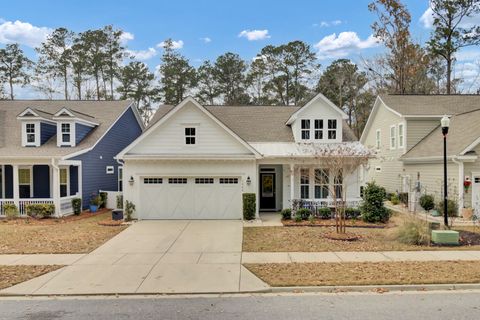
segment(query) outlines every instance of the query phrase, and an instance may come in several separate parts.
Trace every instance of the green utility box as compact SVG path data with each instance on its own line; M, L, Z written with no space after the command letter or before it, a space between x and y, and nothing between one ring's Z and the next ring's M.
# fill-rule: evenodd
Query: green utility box
M433 243L437 244L450 245L459 245L459 232L451 230L432 230L432 235L431 239Z

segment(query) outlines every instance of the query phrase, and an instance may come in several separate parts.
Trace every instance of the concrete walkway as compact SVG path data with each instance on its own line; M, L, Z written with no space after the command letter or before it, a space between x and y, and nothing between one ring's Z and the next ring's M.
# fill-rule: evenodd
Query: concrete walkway
M218 293L257 292L267 290L268 286L241 265L242 221L141 221L133 225L91 253L84 255L0 255L0 264L62 264L66 267L1 291L0 294L55 295L84 294L131 294L140 293L145 294L168 293Z

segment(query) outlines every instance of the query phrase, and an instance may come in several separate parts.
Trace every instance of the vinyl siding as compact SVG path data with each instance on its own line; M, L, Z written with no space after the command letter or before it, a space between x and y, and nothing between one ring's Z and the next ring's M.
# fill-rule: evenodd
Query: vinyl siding
M50 170L48 165L33 165L33 198L50 198Z
M76 136L75 139L75 143L78 144L84 139L93 128L91 127L76 123L75 126L75 132Z
M83 201L83 206L87 208L92 193L96 193L100 190L116 191L118 188L118 164L114 158L116 155L140 135L142 131L131 108L130 107L91 151L87 153L74 158L73 160L82 160L83 187L82 193ZM113 174L106 174L106 166L114 166L115 169Z
M438 120L415 120L407 120L407 151L414 146L433 130L435 128L438 126L439 122Z
M42 145L47 142L50 138L56 135L56 125L53 125L45 123L41 123L40 126L40 141L41 145Z
M167 121L156 128L145 137L141 142L128 152L128 154L164 154L175 155L184 154L207 155L220 154L225 155L232 154L247 155L253 153L243 145L226 131L206 114L196 107L193 103L190 103L179 110ZM185 140L185 127L196 127L196 145L186 145Z
M375 150L376 144L376 133L377 129L381 129L381 143L375 159L370 160L366 172L366 181L376 181L376 183L386 188L388 192L402 191L402 180L400 176L404 164L398 158L405 152L405 148L398 149L398 123L404 123L404 119L392 112L385 107L381 101L379 107L374 115L373 121L365 138L364 146ZM390 126L396 125L396 149L390 150ZM375 170L376 167L381 167L381 173ZM404 129L408 133L408 128Z

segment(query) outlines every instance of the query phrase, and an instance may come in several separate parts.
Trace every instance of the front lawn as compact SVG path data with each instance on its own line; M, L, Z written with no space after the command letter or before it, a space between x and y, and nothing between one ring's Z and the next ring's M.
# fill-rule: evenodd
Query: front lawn
M63 266L49 265L43 265L39 266L35 265L22 265L8 266L0 265L0 290L17 284L34 278L47 273L58 269Z
M361 285L387 285L410 284L441 284L464 283L480 283L480 261L450 261L432 262L366 262L358 263L354 262L342 263L303 263L245 264L244 266L261 279L271 286L338 286Z
M110 210L103 213L92 215L88 213L83 213L78 217L73 216L65 219L51 219L35 220L17 219L13 221L0 221L0 254L24 254L47 253L89 253L126 228L126 226L101 226L97 222L106 220L111 214Z

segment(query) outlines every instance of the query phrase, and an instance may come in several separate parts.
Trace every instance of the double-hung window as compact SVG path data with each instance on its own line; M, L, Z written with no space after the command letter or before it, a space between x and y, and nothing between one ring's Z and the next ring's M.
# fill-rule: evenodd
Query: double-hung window
M301 122L301 139L304 140L309 140L310 138L310 120L308 119L302 119Z
M304 168L300 170L300 193L301 199L309 199L309 184L310 180L309 175L310 170L308 168Z
M64 197L68 196L68 172L67 168L60 168L60 197Z
M32 194L32 185L31 168L20 168L18 169L19 189L19 194L20 198L31 198Z
M316 140L320 140L323 139L323 119L317 119L315 120L314 121L314 136Z
M61 126L61 140L62 144L71 144L71 124L69 123L62 123Z
M318 199L324 199L328 197L329 191L329 171L326 169L315 169L315 198Z
M395 125L394 125L390 127L390 149L392 149L392 150L396 148L396 129Z
M337 120L335 119L329 119L328 122L328 139L333 140L335 140L337 137Z
M185 130L185 143L188 145L192 145L196 144L196 128L194 127L186 127Z
M36 139L35 124L33 123L27 123L26 126L26 143L29 144L34 144L36 143Z
M341 173L334 178L334 183L335 195L337 199L341 199L342 198L343 188L343 176Z
M398 124L398 146L399 148L403 148L404 146L404 125L405 124L402 123Z

